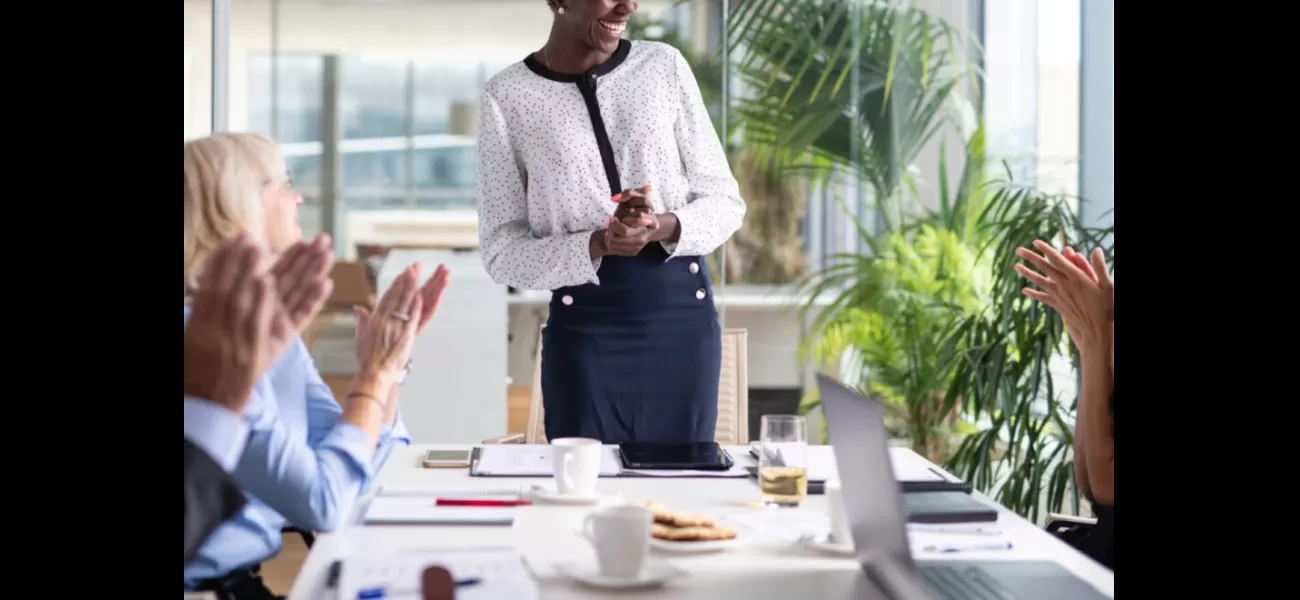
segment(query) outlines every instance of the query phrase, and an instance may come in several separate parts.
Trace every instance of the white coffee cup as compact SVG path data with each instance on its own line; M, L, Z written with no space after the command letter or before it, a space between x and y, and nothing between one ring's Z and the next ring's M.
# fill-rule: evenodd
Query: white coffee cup
M634 578L641 572L648 551L654 514L647 508L630 505L604 507L591 513L585 519L583 525L583 535L594 547L599 571L603 576L615 578Z
M850 527L848 522L842 494L840 481L830 480L824 483L824 492L828 505L828 515L830 523L830 541L834 543L852 545L853 541Z
M600 468L602 445L599 440L584 438L558 438L550 442L553 459L553 471L558 495L572 496L594 496Z

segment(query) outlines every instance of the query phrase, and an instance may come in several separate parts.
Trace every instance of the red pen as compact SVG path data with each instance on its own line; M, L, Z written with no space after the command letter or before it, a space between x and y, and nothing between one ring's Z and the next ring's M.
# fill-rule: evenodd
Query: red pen
M528 501L518 500L496 500L474 499L448 499L438 498L434 506L441 506L480 507L514 507L531 505L532 503Z

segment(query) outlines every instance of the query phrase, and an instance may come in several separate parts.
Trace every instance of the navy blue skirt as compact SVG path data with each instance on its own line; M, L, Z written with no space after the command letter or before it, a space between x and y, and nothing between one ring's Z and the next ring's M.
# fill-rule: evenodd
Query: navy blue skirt
M649 245L636 257L604 257L599 270L600 283L554 289L547 326L543 331L542 385L546 438L587 437L613 444L627 441L676 442L714 441L721 360L721 335L706 263L702 257L679 257L667 261L667 254L658 243Z

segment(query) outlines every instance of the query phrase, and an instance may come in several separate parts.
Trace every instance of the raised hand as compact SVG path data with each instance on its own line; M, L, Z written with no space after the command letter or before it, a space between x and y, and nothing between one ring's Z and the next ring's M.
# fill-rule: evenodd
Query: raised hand
M1043 302L1057 311L1080 352L1109 352L1110 339L1113 331L1114 305L1114 284L1106 265L1104 253L1099 247L1092 252L1090 265L1079 254L1069 249L1064 255L1043 241L1035 241L1034 246L1042 255L1026 248L1019 248L1016 254L1036 267L1038 272L1020 263L1014 267L1019 274L1037 286L1038 290L1027 287L1022 290L1025 295Z
M446 266L440 264L433 275L418 289L417 293L421 298L421 309L417 321L416 334L422 332L434 315L450 279L450 271ZM353 307L359 319L359 327L365 327L371 317L370 311L363 307ZM417 282L420 266L417 264L412 266L416 269ZM411 314L413 318L418 315Z
M258 380L284 347L273 342L273 332L276 322L287 322L288 318L278 300L273 276L265 271L266 253L243 234L217 247L207 261L184 333L184 395L211 400L238 414L242 412Z
M311 242L297 242L279 256L271 271L275 278L279 298L287 313L294 332L300 331L315 317L332 291L333 283L329 275L335 260L329 236L321 233Z
M397 373L404 370L410 347L419 326L418 320L422 313L422 298L417 287L420 265L416 263L400 273L377 304L373 315L359 306L356 310L359 320L356 335L356 351L362 374Z

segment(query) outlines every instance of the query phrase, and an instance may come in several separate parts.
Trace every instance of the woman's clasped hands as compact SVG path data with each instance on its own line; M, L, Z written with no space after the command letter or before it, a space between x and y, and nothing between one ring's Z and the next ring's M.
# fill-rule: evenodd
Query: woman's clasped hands
M645 185L640 188L626 190L610 198L619 205L613 215L607 222L604 235L605 254L617 256L636 256L645 245L657 239L655 235L661 226L659 220L653 213L647 195L651 189L651 185Z

